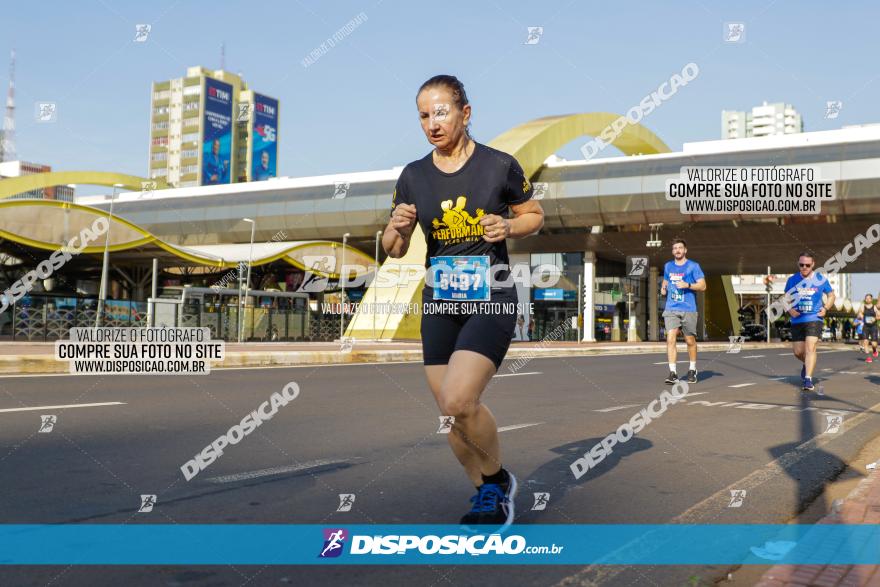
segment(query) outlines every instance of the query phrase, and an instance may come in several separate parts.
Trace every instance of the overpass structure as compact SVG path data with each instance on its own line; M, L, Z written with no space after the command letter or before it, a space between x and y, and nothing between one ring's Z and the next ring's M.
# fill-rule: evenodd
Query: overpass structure
M736 329L734 297L728 276L738 274L794 271L796 254L805 247L816 251L820 265L880 218L880 124L774 137L686 143L680 152L671 152L653 133L637 125L627 125L614 144L627 156L586 161L560 161L553 153L580 136L596 136L617 117L607 113L546 117L514 128L489 143L518 157L533 184L540 184L546 220L540 235L508 243L514 263L529 263L530 255L541 253L579 254L576 270L583 276L585 288L579 302L584 307L584 338L589 341L595 334L592 321L600 300L602 277L623 277L626 256L648 256L651 271L638 283L623 284L637 293L641 321L652 324L642 337L655 338L658 324L655 294L658 267L670 258L670 240L678 235L688 240L689 256L699 262L711 279L705 302L706 332L715 337ZM265 242L281 230L297 241L337 241L349 233L348 244L372 254L377 234L387 222L392 192L402 166L386 170L346 173L304 178L279 178L264 182L122 193L115 199L114 212L168 245L181 248L249 242L251 226L241 221L244 216L256 220L256 241ZM665 180L678 177L682 166L812 166L823 179L835 181L837 197L814 216L681 215L678 203L665 200ZM413 337L417 333L411 320L384 318L383 338ZM846 272L880 272L879 250L869 249L847 267ZM80 204L104 210L110 206L106 195L77 198ZM414 245L404 262L423 260L424 248ZM413 301L418 291L392 292L397 300ZM360 336L357 316L348 330L351 335ZM380 301L388 297L368 292L365 301ZM393 270L398 261L386 261L382 270Z

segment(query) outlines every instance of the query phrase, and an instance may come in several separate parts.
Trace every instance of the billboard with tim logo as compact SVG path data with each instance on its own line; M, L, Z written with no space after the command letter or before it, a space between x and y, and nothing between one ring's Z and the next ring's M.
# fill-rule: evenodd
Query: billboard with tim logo
M262 181L277 176L278 105L278 101L272 98L255 93L251 133L252 139L251 162L251 181Z
M233 90L231 85L221 81L205 77L205 95L203 129L201 168L201 185L214 185L230 183L232 144L232 124Z

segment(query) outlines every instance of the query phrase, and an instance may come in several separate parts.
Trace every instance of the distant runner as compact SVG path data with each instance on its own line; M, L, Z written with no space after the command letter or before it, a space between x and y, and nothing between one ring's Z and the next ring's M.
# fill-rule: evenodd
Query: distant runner
M878 306L871 294L866 294L862 308L857 317L863 321L864 351L869 354L865 361L872 364L874 358L878 358ZM868 343L871 347L871 351L868 350Z

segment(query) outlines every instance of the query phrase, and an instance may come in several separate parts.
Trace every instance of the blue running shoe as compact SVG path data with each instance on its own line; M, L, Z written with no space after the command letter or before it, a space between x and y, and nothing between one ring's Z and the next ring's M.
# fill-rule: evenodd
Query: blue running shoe
M804 379L804 380L802 388L804 392L805 391L810 392L815 391L815 387L813 383L812 378L808 377Z
M514 500L518 487L517 481L513 474L508 472L508 482L501 484L485 483L479 487L476 495L471 498L472 508L461 520L461 524L466 526L485 525L500 526L492 533L500 533L506 530L514 520L515 514Z
M800 374L800 378L802 379L802 383L806 378L806 369L804 364L802 367L802 369Z

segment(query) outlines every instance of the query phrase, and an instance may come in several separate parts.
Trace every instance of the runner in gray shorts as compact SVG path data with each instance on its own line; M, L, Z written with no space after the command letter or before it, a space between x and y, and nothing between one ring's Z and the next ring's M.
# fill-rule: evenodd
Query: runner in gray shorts
M661 295L666 296L666 304L663 316L665 320L669 374L665 381L666 384L675 384L678 380L676 369L677 350L676 345L678 333L681 332L686 342L689 361L689 366L685 380L689 383L696 383L698 379L696 362L697 358L696 332L697 328L697 306L695 292L706 291L705 276L698 263L687 258L687 246L683 239L678 238L673 240L672 249L673 259L664 265Z
M698 312L692 312L672 311L666 310L663 315L665 326L667 332L674 329L679 329L684 336L689 337L696 336L697 320Z

